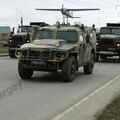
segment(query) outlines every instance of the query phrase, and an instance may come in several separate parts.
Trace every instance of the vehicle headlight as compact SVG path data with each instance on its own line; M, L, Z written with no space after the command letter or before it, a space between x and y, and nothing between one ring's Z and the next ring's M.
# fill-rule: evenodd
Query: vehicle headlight
M12 39L10 39L9 41L11 44L12 40Z
M15 56L18 58L20 58L21 54L21 50L19 49L17 49L15 53Z
M68 54L67 52L63 52L63 58L65 58L69 55Z
M60 52L62 51L58 52L58 51L54 53L54 59L58 60L63 59L65 59L68 55L68 53L66 52Z
M120 43L117 43L117 47L120 47Z
M30 43L30 40L28 40L25 42Z
M61 52L57 52L56 54L56 58L61 58L62 57L62 53Z
M97 47L99 44L97 41L96 43Z

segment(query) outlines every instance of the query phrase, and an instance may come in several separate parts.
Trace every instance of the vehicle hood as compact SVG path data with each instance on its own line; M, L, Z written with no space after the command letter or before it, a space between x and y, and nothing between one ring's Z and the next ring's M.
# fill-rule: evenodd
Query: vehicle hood
M69 50L75 47L77 45L75 44L69 44L65 42L65 41L61 39L57 40L56 38L56 40L52 39L46 39L44 40L35 40L31 43L28 43L21 46L21 49L25 49L29 48L27 49L32 48L30 49L34 48L32 49L37 48L35 49L39 48L38 49L44 48L43 49L47 48L61 50Z
M100 35L100 38L104 39L103 38L111 39L115 39L120 38L120 35L110 34L106 34L104 35Z

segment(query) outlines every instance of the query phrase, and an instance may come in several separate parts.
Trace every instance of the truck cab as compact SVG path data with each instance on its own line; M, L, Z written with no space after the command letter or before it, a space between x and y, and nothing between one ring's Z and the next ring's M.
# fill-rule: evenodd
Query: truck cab
M9 56L12 58L15 58L16 57L15 54L16 49L21 47L22 45L26 43L30 43L32 39L32 38L34 35L37 29L42 26L47 25L49 25L43 22L31 22L30 25L23 25L18 27L17 33L14 33L14 31L11 35L11 36L8 41L9 52Z
M106 27L101 27L100 30L100 38L98 42L97 43L97 60L99 60L99 55L101 59L106 59L108 57L119 56L119 61L120 59L120 24L114 23L108 23Z

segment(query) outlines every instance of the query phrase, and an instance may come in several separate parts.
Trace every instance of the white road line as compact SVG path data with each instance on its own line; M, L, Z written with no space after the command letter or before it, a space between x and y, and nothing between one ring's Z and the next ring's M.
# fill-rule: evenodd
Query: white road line
M63 112L57 115L50 120L59 120L65 116L69 113L71 112L77 107L85 101L89 99L89 98L93 96L102 90L106 87L113 83L115 81L119 78L120 78L120 74L117 75L117 76L108 82L103 85L99 88L94 91L87 96L85 97L81 100L76 103L67 109Z

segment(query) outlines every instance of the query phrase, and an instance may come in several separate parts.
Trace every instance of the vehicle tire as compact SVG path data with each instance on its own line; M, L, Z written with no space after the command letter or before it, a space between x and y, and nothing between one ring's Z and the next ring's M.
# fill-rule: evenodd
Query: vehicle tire
M85 75L86 74L92 74L94 68L95 58L93 53L91 53L91 57L89 63L83 67Z
M66 61L65 60L62 66L62 77L65 82L72 82L74 78L75 72L77 67L76 66L76 62L75 57L71 57L73 56L69 57Z
M18 65L18 70L19 76L23 79L30 79L33 73L33 71L25 68L24 69L23 62L22 60L19 60Z
M99 53L96 54L96 59L95 59L97 63L99 60Z
M108 57L105 55L100 55L101 60L102 59L106 59Z
M15 50L9 50L9 54L10 58L16 58L15 54Z

